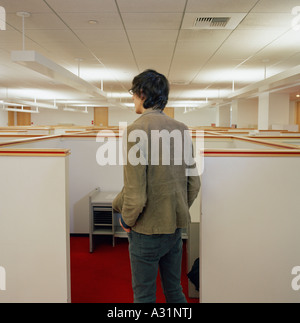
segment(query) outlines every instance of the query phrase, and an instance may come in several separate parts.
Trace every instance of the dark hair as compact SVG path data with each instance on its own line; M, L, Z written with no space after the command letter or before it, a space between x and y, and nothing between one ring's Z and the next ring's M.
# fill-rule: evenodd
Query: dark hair
M169 88L169 82L165 76L151 69L148 69L133 78L131 91L136 94L140 97L144 96L146 98L143 105L145 109L150 108L163 110L168 102Z

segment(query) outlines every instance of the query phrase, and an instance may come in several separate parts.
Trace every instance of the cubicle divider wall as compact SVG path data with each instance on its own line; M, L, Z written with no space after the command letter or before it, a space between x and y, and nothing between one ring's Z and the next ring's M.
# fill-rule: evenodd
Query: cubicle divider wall
M69 150L61 149L39 149L6 147L0 149L0 265L5 271L5 277L0 278L5 280L5 288L0 289L0 303L43 303L70 302L71 298L70 289L70 270L68 193L69 177L68 164Z
M297 230L300 224L300 207L297 194L300 180L300 150L295 146L236 136L220 136L216 134L204 136L204 165L201 177L201 192L191 209L191 225L188 232L193 235L188 237L188 271L196 258L200 255L200 302L264 302L299 301L299 294L291 286L291 269L300 264L298 248L300 240ZM101 132L101 139L94 131L41 137L10 143L0 143L0 174L1 178L0 189L0 243L6 247L0 249L0 266L5 267L7 274L7 292L0 291L0 301L53 301L58 302L69 301L69 233L89 234L89 193L99 186L104 191L119 191L123 185L123 166L120 162L121 136L115 129L114 132ZM115 149L115 164L107 163L104 146ZM23 253L23 248L31 247L31 252ZM40 276L37 272L43 273L44 282Z
M299 150L279 149L275 150L237 151L209 150L205 152L205 163L202 178L202 213L200 221L200 298L201 302L264 302L293 302L298 303L300 299L297 269L300 263L299 249L300 239L299 233L300 219L299 187L300 179L300 154Z

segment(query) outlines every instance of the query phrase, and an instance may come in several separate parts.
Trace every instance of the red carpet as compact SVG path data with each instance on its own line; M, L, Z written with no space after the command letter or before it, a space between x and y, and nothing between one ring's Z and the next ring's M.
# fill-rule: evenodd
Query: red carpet
M89 240L88 236L71 236L71 295L72 303L133 303L133 296L131 284L131 273L127 239L123 238L115 238L115 247L112 246L112 238L109 236L100 236L95 238L94 250L93 254L89 252ZM189 303L198 303L200 299L192 299L188 298L188 279L185 271L182 274L182 287ZM160 283L158 274L157 291L157 303L165 303L163 292ZM186 247L184 242L182 268L186 268Z

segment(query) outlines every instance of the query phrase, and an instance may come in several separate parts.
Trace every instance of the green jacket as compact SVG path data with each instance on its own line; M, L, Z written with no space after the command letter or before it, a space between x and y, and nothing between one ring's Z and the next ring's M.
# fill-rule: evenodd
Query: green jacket
M192 157L192 142L187 126L169 117L159 110L147 109L134 123L129 126L123 136L123 152L125 157L124 172L124 185L122 190L113 201L113 208L122 215L124 222L136 232L149 235L154 234L173 234L177 228L185 228L190 220L189 208L197 196L200 189L200 176L190 176L186 174L187 169L197 167ZM188 159L188 165L194 164L188 167L185 163ZM159 145L159 135L162 139ZM185 152L190 158L184 156Z

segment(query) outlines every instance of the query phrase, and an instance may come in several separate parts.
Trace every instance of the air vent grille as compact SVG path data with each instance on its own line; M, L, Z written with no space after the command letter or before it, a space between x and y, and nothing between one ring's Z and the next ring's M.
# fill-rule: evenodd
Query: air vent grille
M198 17L195 19L194 26L194 27L199 28L225 28L230 19L230 17Z

